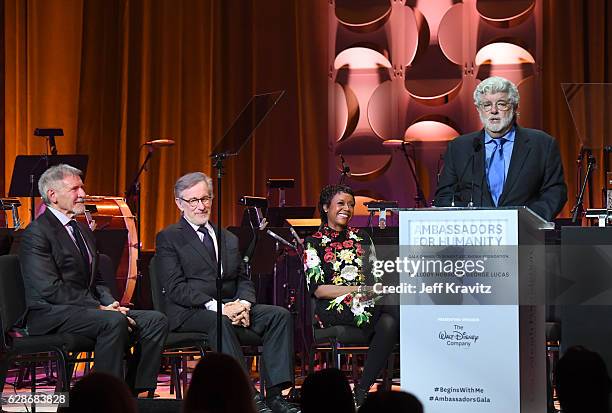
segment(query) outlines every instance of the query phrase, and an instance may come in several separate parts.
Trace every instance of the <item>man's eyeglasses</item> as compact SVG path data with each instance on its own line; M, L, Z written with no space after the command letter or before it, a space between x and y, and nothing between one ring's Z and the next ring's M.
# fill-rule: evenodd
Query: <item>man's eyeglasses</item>
M511 106L510 102L506 101L497 101L495 104L497 110L502 111L508 111L511 107ZM492 110L493 104L494 103L486 101L479 104L479 106L482 110L486 112L490 112Z
M185 199L183 198L177 198L187 203L191 208L196 208L197 206L200 201L203 205L207 205L211 203L214 197L212 196L204 196L206 197L198 198Z

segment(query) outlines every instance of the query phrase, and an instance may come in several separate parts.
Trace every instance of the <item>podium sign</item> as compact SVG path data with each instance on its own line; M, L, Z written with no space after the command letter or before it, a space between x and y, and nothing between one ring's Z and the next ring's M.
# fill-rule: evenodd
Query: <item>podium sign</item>
M546 412L544 306L536 306L537 298L525 296L538 294L540 290L538 261L542 252L543 233L539 230L548 224L526 208L511 209L440 209L400 211L400 259L421 260L421 274L400 274L400 280L404 285L413 284L413 294L403 294L400 307L401 327L401 388L418 396L428 413L448 412L489 413Z

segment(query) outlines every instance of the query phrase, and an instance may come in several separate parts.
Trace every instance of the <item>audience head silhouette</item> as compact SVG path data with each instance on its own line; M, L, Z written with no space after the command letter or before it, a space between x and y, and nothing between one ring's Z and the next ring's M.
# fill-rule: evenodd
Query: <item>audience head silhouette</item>
M611 381L605 364L600 355L581 346L575 346L568 349L557 364L556 377L557 392L563 413L580 413L584 412L595 413L608 413L609 407L609 395L611 388Z
M328 412L332 413L354 413L355 409L352 392L349 384L347 380L340 370L334 368L326 369L310 374L305 380L301 389L301 413L324 413Z
M77 382L69 393L69 407L59 409L58 412L62 412L66 413L73 412L108 413L106 412L129 413L136 413L137 411L135 400L125 382L109 374L100 372L94 372L87 375Z
M209 353L200 360L195 369L192 378L184 403L184 413L232 413L236 412L255 413L252 385L243 369L235 359L228 355L220 353Z
M371 413L386 412L409 413L423 413L423 407L420 401L413 395L409 393L401 391L378 391L380 392L370 393L360 408L358 413Z

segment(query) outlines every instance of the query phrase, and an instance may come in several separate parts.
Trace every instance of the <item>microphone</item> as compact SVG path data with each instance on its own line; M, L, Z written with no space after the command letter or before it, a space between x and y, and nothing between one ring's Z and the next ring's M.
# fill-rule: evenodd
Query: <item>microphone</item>
M151 140L144 143L143 146L150 146L153 148L155 148L167 146L173 146L175 143L175 141L171 139L154 139L156 140Z
M293 249L297 250L297 249L294 245L287 241L283 238L277 234L272 231L268 229L267 231L266 229L266 233L277 241L286 246Z
M474 138L472 143L473 151L460 176L458 180L454 190L453 195L451 206L454 207L455 205L455 199L461 183L468 168L471 164L472 172L471 181L470 185L471 189L470 196L470 201L468 206L473 207L473 202L474 176L474 160L477 153L479 153L482 148L482 140L480 136Z
M289 230L293 237L296 241L298 245L303 246L303 241L299 236L293 227L289 227Z

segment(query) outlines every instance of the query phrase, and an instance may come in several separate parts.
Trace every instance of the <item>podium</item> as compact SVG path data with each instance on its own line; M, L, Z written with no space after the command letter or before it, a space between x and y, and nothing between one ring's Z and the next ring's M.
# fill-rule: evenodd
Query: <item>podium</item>
M477 208L448 208L399 210L400 259L407 264L398 275L403 288L400 298L401 332L400 336L401 388L418 396L427 413L486 413L544 413L546 409L544 278L544 230L554 229L554 224L545 221L526 207L489 209Z

